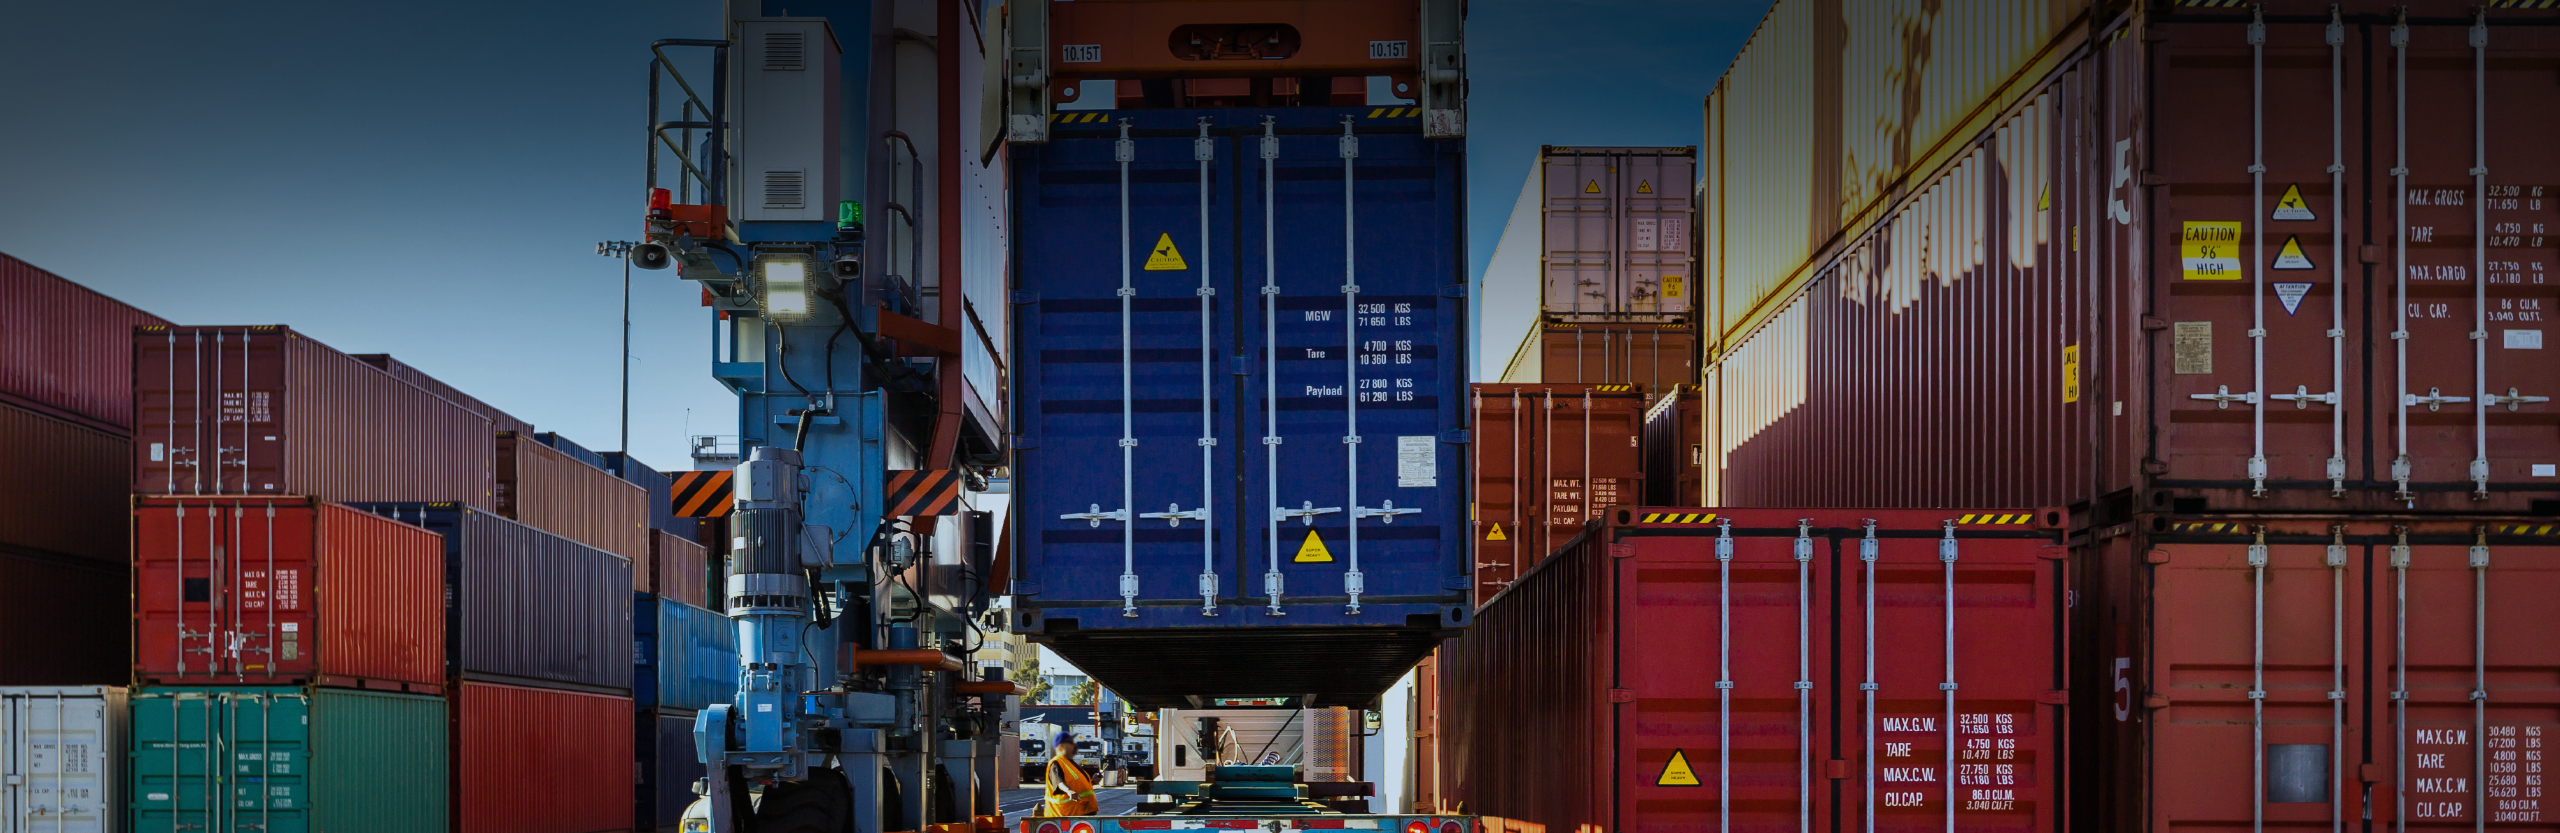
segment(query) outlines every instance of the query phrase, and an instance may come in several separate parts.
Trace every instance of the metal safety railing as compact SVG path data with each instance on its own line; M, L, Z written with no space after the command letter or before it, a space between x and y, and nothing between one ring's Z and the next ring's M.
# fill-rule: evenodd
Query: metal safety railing
M694 185L701 185L703 204L725 205L726 139L727 52L732 43L724 39L664 39L652 42L647 93L646 195L658 187L660 147L673 153L682 169L676 189L682 192L682 202L692 204ZM706 104L667 55L667 47L693 47L713 49L711 100ZM661 74L674 81L684 95L676 121L661 121L662 107L660 90ZM703 164L695 164L694 131L704 131ZM682 141L668 137L668 131L678 131Z

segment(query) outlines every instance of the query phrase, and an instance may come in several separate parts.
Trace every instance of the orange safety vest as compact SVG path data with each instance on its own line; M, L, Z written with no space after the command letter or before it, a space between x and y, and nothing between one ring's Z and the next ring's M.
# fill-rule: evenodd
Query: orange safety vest
M1091 780L1071 758L1074 746L1070 743L1061 745L1048 763L1046 771L1043 815L1054 817L1099 815L1098 802Z

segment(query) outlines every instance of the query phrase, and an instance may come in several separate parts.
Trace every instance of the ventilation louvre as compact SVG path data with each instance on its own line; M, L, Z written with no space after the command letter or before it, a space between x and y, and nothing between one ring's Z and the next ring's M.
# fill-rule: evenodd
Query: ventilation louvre
M805 41L803 32L769 32L764 35L762 69L766 71L801 71L805 69Z
M805 207L805 173L801 170L769 170L764 172L762 207L766 209L801 209Z

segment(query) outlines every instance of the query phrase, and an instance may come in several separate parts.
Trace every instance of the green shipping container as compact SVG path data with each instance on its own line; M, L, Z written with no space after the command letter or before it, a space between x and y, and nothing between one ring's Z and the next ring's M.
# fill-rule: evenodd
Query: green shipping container
M442 698L381 692L291 687L185 687L137 688L131 696L130 829L134 833L445 833L448 827L448 708Z

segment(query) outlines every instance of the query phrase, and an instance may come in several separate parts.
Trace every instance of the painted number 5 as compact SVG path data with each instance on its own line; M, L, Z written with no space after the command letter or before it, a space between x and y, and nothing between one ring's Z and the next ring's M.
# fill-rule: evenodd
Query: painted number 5
M2120 722L2128 721L2133 703L2129 675L2130 657L2119 657L2114 659L2113 672L2114 712L2116 720Z

